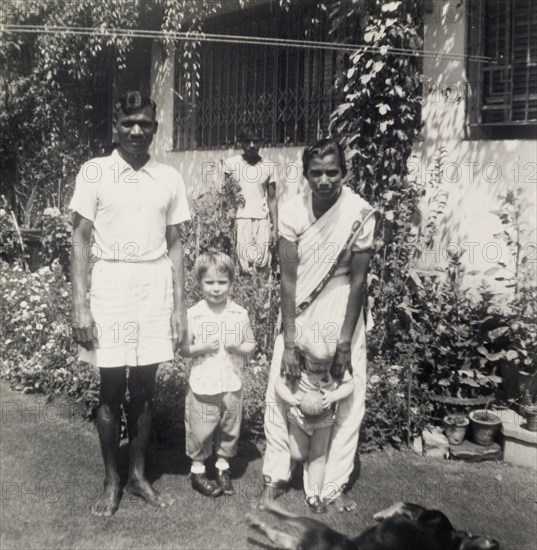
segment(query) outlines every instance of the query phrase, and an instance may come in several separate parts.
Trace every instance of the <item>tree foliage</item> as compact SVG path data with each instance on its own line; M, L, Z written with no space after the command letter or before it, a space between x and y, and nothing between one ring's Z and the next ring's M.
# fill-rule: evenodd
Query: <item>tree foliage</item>
M370 291L376 316L381 321L376 331L381 333L381 346L397 338L410 303L405 288L408 282L412 249L411 242L415 227L420 223L416 207L419 191L408 179L408 162L413 144L420 134L421 124L420 56L421 40L418 27L405 2L390 2L377 6L377 11L371 14L363 32L363 41L366 47L355 52L350 56L348 67L338 83L345 99L337 108L332 117L332 130L346 148L351 167L350 183L356 191L376 207L380 214L378 234L372 268ZM407 50L403 56L401 50ZM413 50L417 55L409 54Z

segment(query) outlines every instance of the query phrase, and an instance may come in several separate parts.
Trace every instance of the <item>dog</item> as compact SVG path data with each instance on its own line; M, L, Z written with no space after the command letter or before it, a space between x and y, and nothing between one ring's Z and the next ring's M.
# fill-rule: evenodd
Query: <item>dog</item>
M492 538L472 535L464 531L456 530L446 516L438 510L428 510L418 505L400 502L374 515L377 525L367 529L356 538L352 539L330 528L322 522L294 514L275 503L265 507L270 514L288 524L297 528L299 534L293 535L268 525L250 513L247 518L250 527L268 538L271 543L284 550L500 550L500 544Z

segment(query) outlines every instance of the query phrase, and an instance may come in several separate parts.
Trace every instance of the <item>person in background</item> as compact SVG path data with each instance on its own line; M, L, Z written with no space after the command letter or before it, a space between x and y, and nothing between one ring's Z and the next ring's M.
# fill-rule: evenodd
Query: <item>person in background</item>
M236 210L236 250L242 272L247 273L257 270L268 276L270 265L271 247L276 245L278 237L278 213L276 193L276 186L273 168L273 163L266 162L259 154L261 143L259 131L253 124L245 124L239 131L238 138L243 150L242 154L232 156L224 161L224 173L226 181L232 180L239 185L244 203Z

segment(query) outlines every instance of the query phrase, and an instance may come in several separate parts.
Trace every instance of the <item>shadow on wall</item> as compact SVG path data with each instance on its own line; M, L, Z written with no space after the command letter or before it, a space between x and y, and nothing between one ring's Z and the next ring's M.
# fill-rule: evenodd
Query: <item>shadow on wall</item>
M471 286L479 285L486 270L500 262L511 263L511 253L504 243L494 236L504 230L500 221L493 211L499 209L501 196L510 188L521 188L526 207L522 220L526 232L521 243L526 252L535 247L537 218L536 212L537 196L537 140L465 140L466 72L464 57L459 60L438 57L424 59L423 142L417 147L411 171L418 182L426 188L434 173L434 158L440 148L445 150L441 175L441 186L447 197L445 209L439 221L435 247L423 264L445 266L448 257L447 250L464 252L462 261L468 271L477 270L481 272L474 277L467 277L465 283ZM462 11L460 17L438 23L435 14L429 14L426 18L424 50L451 53L464 54L466 20ZM492 278L485 278L489 284L501 286ZM535 252L532 259L537 262Z

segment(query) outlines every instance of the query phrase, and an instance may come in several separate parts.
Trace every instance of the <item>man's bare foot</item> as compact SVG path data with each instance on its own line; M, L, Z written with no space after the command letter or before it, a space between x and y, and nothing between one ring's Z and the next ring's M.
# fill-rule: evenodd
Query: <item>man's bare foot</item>
M174 505L175 499L167 495L159 493L146 479L130 479L126 485L125 490L129 494L143 498L147 503L153 506L163 508Z
M333 502L338 512L350 512L356 510L358 504L354 500L342 492Z
M118 509L120 498L120 492L119 485L115 484L105 485L104 490L100 497L93 505L91 509L91 513L97 516L106 517L112 516Z
M274 501L282 495L284 491L283 487L279 486L269 485L264 485L262 494L258 502L257 507L259 510L263 510L270 506Z

